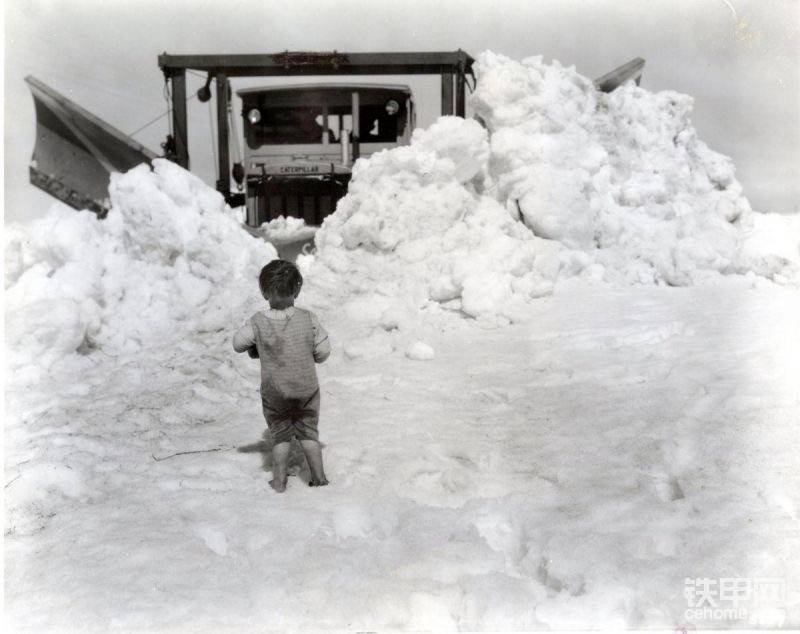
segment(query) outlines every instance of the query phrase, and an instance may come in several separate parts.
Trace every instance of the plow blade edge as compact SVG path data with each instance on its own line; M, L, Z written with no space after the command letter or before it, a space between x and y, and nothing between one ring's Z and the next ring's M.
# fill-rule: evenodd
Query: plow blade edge
M623 65L616 68L593 81L598 90L606 93L611 92L627 81L632 80L639 86L641 79L645 62L643 58L637 57Z
M30 183L76 209L88 209L103 217L109 209L108 186L111 172L124 172L143 162L149 163L157 155L120 131L106 123L33 77L24 78L34 98L37 123L35 146L29 170Z

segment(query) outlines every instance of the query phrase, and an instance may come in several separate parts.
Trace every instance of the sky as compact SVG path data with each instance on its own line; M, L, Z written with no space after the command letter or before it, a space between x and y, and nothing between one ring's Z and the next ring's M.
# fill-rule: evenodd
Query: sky
M694 125L708 146L733 158L746 194L757 211L800 213L800 0L393 0L310 0L300 3L266 0L116 0L5 0L4 151L4 222L28 220L45 214L53 199L28 184L28 165L36 138L33 101L22 78L31 74L128 134L165 112L163 76L156 62L159 53L268 53L286 50L346 51L451 51L461 48L474 56L487 49L518 59L533 55L561 61L593 79L638 55L647 59L642 85L650 90L678 90L695 98ZM215 179L208 106L192 99L189 108L191 169L213 186ZM439 77L375 77L370 80L408 84L415 93L418 126L427 127L439 116ZM137 141L158 152L168 128L164 117L135 135ZM234 80L233 89L286 81L263 79ZM189 75L189 91L196 91L204 79Z

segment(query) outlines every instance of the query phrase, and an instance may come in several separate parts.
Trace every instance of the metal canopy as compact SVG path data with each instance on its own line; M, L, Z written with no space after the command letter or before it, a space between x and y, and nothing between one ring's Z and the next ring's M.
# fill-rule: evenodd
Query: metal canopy
M472 73L473 58L463 51L459 50L454 52L360 53L320 52L283 52L271 54L173 55L165 53L159 56L159 65L168 76L188 69L215 74L224 72L228 77L257 76L331 75L366 75Z

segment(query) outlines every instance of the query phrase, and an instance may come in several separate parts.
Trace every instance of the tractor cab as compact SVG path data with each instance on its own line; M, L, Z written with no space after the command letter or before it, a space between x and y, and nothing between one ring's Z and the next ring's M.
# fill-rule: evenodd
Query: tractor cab
M346 194L354 160L380 151L407 144L414 126L414 113L411 89L402 85L352 84L312 84L238 90L243 106L244 154L247 224L254 227L280 216L303 218L308 225L319 225L325 217L334 211L337 201Z

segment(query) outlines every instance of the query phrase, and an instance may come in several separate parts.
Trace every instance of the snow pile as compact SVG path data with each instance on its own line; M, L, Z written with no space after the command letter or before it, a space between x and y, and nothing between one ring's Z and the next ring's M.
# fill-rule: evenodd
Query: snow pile
M12 367L33 364L45 367L64 355L75 351L86 353L97 347L111 350L135 350L164 336L182 337L200 330L221 329L242 317L232 311L252 294L260 267L275 256L274 248L246 234L230 214L221 195L175 164L165 160L156 160L152 171L144 164L125 174L112 176L110 191L112 209L104 221L89 212L77 212L62 206L54 207L47 216L26 226L14 225L6 230L6 324Z
M317 230L315 226L306 225L305 220L301 218L279 216L271 221L263 223L258 229L259 233L269 242L274 243L286 243L313 238Z
M480 57L475 69L479 81L471 104L490 132L491 154L488 174L493 192L512 214L522 219L537 235L590 254L591 262L602 267L603 280L616 282L691 285L722 274L752 272L766 277L797 276L786 260L743 257L741 249L754 220L730 159L713 151L698 139L690 120L693 98L673 91L653 93L629 83L608 94L598 92L590 80L556 62L548 66L537 56L518 62L487 52ZM795 260L800 234L795 230Z
M315 261L300 261L318 288L322 286L344 301L344 312L353 319L391 330L413 318L421 308L435 312L439 306L489 320L523 319L528 299L549 293L560 265L557 243L539 239L492 198L480 194L482 172L490 156L486 130L477 122L444 116L429 129L415 131L410 146L382 152L356 164L348 195L340 201L335 213L326 219L316 236L317 254Z
M752 212L728 158L710 150L697 137L689 119L692 98L673 92L651 93L630 83L608 95L598 92L591 81L556 62L548 66L537 56L518 62L488 52L481 55L475 69L479 80L471 102L482 123L444 116L429 129L415 131L410 146L387 151L357 162L348 193L317 234L317 256L300 261L330 305L342 306L351 319L373 327L378 349L393 344L381 332L411 325L421 315L453 310L489 323L525 320L530 313L530 300L552 291L559 281L574 277L617 284L691 285L719 280L721 275L750 273L784 283L798 283L800 231L786 223L787 245L782 254L752 244L764 216Z
M431 346L421 341L416 341L407 348L406 355L410 360L427 361L435 359L435 351Z

